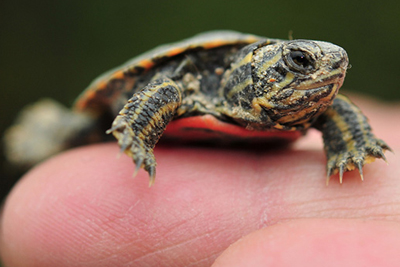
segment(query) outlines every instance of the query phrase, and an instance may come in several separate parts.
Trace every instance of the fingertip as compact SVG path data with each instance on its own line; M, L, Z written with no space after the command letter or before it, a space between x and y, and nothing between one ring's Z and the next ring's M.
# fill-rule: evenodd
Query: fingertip
M279 224L253 232L232 245L219 256L212 266L215 267L264 266L339 266L343 267L352 266L397 266L400 261L400 255L397 249L400 244L400 227L398 223L383 221L374 221L331 219L300 219Z

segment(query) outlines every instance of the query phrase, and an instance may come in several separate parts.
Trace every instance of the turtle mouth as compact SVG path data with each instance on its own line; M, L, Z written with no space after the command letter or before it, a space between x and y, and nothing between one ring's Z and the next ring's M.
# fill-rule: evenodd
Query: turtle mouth
M311 76L309 79L301 81L297 81L297 83L293 88L296 90L309 90L313 89L322 88L331 84L337 84L339 89L341 87L344 81L345 76L345 72L340 69L338 69L338 71L328 73L330 74L328 75L320 75L317 73L310 75Z

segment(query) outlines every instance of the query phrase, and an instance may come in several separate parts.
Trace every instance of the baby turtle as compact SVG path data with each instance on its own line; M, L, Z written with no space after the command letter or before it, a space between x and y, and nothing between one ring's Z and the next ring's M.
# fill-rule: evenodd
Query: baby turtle
M161 46L131 60L125 64L104 74L97 79L80 95L71 111L50 100L42 100L23 111L15 126L11 127L6 135L7 155L10 161L25 165L31 165L66 148L92 142L106 140L106 133L114 135L122 151L132 158L136 166L135 175L141 167L149 173L151 186L156 176L156 161L152 151L163 133L176 138L202 140L260 141L270 138L295 139L312 127L322 131L327 161L327 178L339 171L341 183L344 172L357 168L363 180L362 166L378 157L385 159L384 150L391 150L386 143L374 136L366 117L346 96L336 94L343 83L348 65L348 56L344 49L328 42L305 40L288 40L272 39L230 31L215 31L198 35L180 42Z

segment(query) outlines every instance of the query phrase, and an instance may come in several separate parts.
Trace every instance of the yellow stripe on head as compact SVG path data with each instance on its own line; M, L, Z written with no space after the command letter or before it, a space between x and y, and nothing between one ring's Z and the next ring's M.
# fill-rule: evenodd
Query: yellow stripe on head
M249 53L238 62L237 62L233 64L232 65L231 72L232 72L238 68L247 64L251 62L253 54L252 53L251 51L250 53Z
M282 57L280 53L277 53L274 57L266 61L262 64L260 68L258 68L257 73L259 76L263 75L263 72L267 71L270 67L278 62Z
M251 75L250 77L240 83L239 83L231 89L227 95L228 98L232 98L235 95L244 90L247 86L252 84L252 82Z

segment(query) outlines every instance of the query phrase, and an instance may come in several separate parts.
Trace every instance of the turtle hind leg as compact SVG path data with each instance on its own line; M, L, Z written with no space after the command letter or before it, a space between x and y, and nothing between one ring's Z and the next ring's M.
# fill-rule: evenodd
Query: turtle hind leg
M43 160L68 148L88 143L98 141L105 136L98 131L95 135L95 127L96 121L86 114L74 112L51 99L43 99L23 109L17 118L16 123L7 130L4 136L5 153L8 161L13 165L24 168L28 168Z
M154 184L156 163L153 151L155 146L165 129L167 125L173 118L178 108L181 104L181 91L178 85L170 79L165 77L155 79L140 91L134 94L133 96L123 108L115 119L111 127L106 133L111 133L115 136L122 151L132 158L136 166L134 176L141 167L149 173L150 179L149 185Z
M362 113L359 108L352 103L349 99L339 94L331 106L319 118L317 124L317 128L323 132L324 147L327 157L327 184L331 175L339 173L340 184L342 182L344 171L348 171L358 168L362 180L363 174L362 168L365 164L374 161L377 157L386 160L384 154L385 150L391 150L387 144L382 140L375 137L369 124L366 117Z

